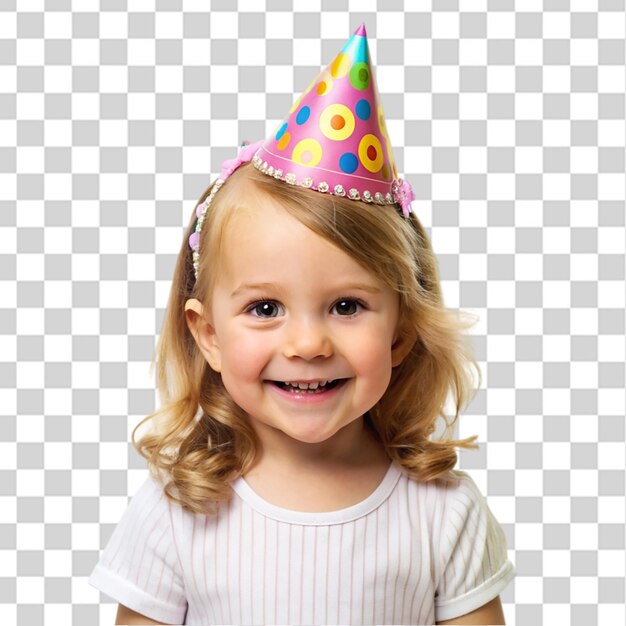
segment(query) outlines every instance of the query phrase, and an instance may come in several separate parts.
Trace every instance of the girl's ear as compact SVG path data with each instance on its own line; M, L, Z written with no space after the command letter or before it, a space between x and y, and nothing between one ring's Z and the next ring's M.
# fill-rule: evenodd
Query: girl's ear
M216 372L221 372L221 353L214 328L205 314L204 308L201 302L196 299L188 299L185 305L185 314L187 325L197 345L210 367Z
M391 348L392 364L392 368L400 365L409 353L417 340L417 336L412 332L410 330L399 325L393 340Z

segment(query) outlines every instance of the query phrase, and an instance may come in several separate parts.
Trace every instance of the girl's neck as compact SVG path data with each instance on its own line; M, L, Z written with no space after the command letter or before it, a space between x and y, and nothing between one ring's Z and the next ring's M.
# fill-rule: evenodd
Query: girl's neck
M296 457L297 451L308 452L302 446L289 448L289 455L283 447L275 450L264 448L256 464L242 476L256 494L271 504L294 511L317 512L335 511L355 505L370 496L381 483L389 468L390 460L380 442L360 419L357 424L351 424L340 431L346 440L332 441L333 446L315 447L315 453L309 452ZM334 444L341 441L343 449Z
M362 417L345 427L330 439L318 444L309 444L294 440L277 431L275 437L264 437L256 461L251 469L252 473L262 467L276 472L295 476L300 475L325 474L373 464L388 464L389 458L382 444L366 424Z

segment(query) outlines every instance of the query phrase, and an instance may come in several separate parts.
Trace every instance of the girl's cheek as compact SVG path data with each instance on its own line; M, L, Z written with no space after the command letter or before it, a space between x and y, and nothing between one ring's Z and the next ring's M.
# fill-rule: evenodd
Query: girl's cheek
M275 346L273 341L266 334L250 332L237 332L230 334L227 341L229 349L234 358L240 359L243 357L248 362L252 364L264 359L274 350Z
M240 327L233 330L231 334L239 343L243 343L247 345L253 346L257 345L260 346L268 343L269 341L267 334L259 331L258 330L245 327Z

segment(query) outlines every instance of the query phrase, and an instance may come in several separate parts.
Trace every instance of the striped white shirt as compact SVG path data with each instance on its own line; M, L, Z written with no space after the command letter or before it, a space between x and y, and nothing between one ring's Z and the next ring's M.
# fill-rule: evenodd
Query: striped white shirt
M505 536L472 478L460 470L451 471L459 479L447 487L441 482L419 483L403 473L399 466L392 462L383 480L369 498L342 510L312 513L283 509L259 497L242 477L233 482L233 499L222 507L217 517L191 513L165 499L161 485L149 476L126 509L88 582L121 604L155 620L175 624L430 624L468 613L498 596L515 575L514 565L508 560Z

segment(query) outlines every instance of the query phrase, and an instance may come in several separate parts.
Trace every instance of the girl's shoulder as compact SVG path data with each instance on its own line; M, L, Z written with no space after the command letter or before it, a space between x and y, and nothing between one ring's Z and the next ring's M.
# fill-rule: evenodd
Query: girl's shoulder
M168 501L165 494L164 483L161 479L151 473L149 473L131 498L127 508L126 516L140 515L145 511L150 510L154 513L162 513L166 511L168 507Z
M129 502L123 517L130 523L145 522L147 517L161 520L161 525L165 526L171 522L173 516L184 517L185 512L181 505L170 497L166 491L170 490L177 496L178 491L169 484L171 479L163 473L151 469L133 495L129 497Z
M471 475L464 470L456 469L452 469L447 472L443 481L447 489L459 493L467 493L480 494L480 490L477 484Z
M485 496L472 476L463 470L456 469L449 472L450 480L447 485L447 489L452 497L464 499L473 503L485 504L486 500Z
M453 469L440 477L427 481L421 481L414 479L407 475L409 489L423 506L420 507L422 511L435 509L444 512L452 512L464 518L473 511L487 510L488 506L485 498L472 476L463 470Z
M483 508L487 507L486 499L480 488L472 476L465 471L457 469L449 470L449 479L446 485L447 497L464 506L469 509L474 507Z
M160 499L161 497L165 497L164 490L165 484L167 481L164 477L151 470L149 470L147 475L145 475L144 480L140 485L135 494L132 498L136 498L138 496L154 498Z
M480 493L478 486L470 474L463 470L457 469L452 469L438 477L427 481L419 480L413 477L405 471L401 471L411 483L412 482L421 488L449 494L469 492L476 492Z

